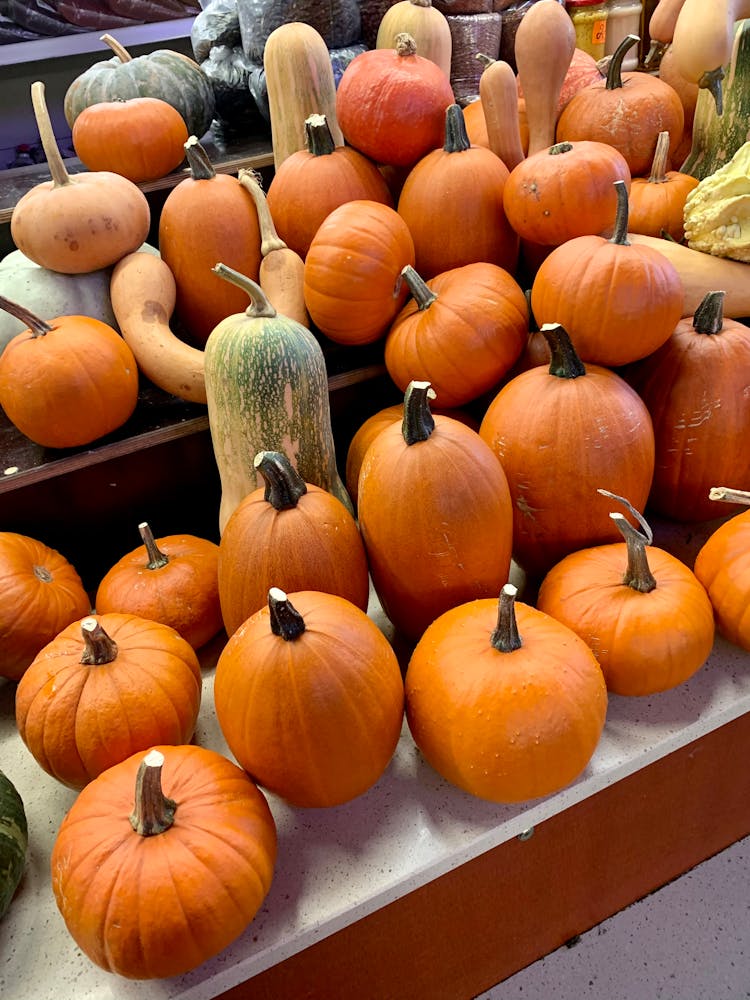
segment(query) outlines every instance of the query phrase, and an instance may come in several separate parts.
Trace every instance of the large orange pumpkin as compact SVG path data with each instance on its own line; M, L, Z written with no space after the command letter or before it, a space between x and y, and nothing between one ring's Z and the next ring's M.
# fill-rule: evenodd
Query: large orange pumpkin
M200 706L202 683L200 664L192 647L171 627L133 615L111 613L71 623L41 650L20 680L16 694L16 721L21 738L41 767L59 781L73 788L81 788L109 767L156 743L186 744L192 738Z
M381 777L395 750L403 721L403 684L398 660L386 637L364 612L340 596L305 590L290 595L275 587L270 589L266 606L248 619L230 638L217 663L214 688L216 715L229 747L240 764L261 785L296 806L321 808L342 804L364 793Z
M654 472L654 434L648 410L638 395L620 376L605 367L581 364L563 327L552 324L541 327L551 349L551 363L528 369L507 382L490 403L480 424L480 434L498 456L506 475L512 499L514 560L533 577L540 577L566 554L579 548L618 539L618 533L609 516L609 504L595 492L605 481L620 495L629 496L640 510L645 507Z
M548 572L540 587L536 607L567 625L592 648L602 669L609 691L623 695L645 696L668 690L686 681L705 663L714 645L714 614L704 587L684 563L665 550L651 545L653 536L646 522L640 517L641 532L616 511L611 516L624 537L624 542L581 549L566 556Z
M476 796L496 802L520 802L555 792L572 782L587 767L599 741L606 717L607 695L603 675L591 649L571 630L542 611L515 601L516 588L508 583L502 589L500 599L475 600L449 610L432 623L416 646L408 665L405 680L407 722L415 743L431 766L447 781Z
M371 343L383 337L408 296L408 288L401 278L402 268L415 262L414 243L406 223L394 209L382 203L366 200L356 200L342 204L327 216L318 229L307 252L304 265L304 299L311 319L318 329L335 342L350 345Z
M415 244L415 268L425 280L445 271L474 262L490 262L514 274L518 258L519 240L507 219L503 203L503 192L510 172L505 164L487 148L470 145L461 108L456 104L450 104L444 113L445 134L442 146L429 152L416 163L405 180L398 199L397 211L407 224Z
M316 590L340 595L363 610L367 609L369 594L368 566L363 542L354 518L339 500L326 490L305 482L282 452L258 452L253 464L266 484L247 495L234 510L223 531L219 548L218 585L224 624L230 636L248 618L267 604L269 588L279 583L285 591Z
M89 613L90 601L77 570L61 553L38 540L19 533L2 531L0 535L0 585L3 597L0 603L0 676L15 680L19 679L41 649L69 624Z
M188 534L169 535L155 539L147 522L138 525L143 544L125 555L110 568L99 583L94 605L99 614L114 612L138 615L171 626L197 650L220 632L223 626L218 589L219 546L212 540Z
M497 594L509 575L512 527L511 501L505 474L492 450L473 429L452 418L430 413L431 388L428 382L414 381L406 389L403 422L386 427L371 444L364 457L359 476L358 503L359 522L368 557L372 581L384 611L400 633L415 641L429 624L444 611L467 600Z
M405 268L403 274L412 296L395 319L386 337L385 365L396 386L403 392L414 378L429 381L442 405L449 408L463 406L497 385L519 357L528 335L529 318L526 297L515 279L504 269L492 263L476 262L443 272L426 282L412 267Z
M274 820L263 794L237 765L213 750L192 745L163 746L137 753L107 770L81 791L60 825L51 853L51 878L55 901L76 944L91 961L107 971L132 979L162 979L190 972L229 945L252 922L272 883L278 839Z

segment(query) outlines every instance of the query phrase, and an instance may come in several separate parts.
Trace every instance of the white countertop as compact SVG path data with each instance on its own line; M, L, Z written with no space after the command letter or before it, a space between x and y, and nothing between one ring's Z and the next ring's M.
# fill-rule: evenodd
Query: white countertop
M575 783L557 794L520 806L501 806L478 800L446 784L421 758L405 726L390 767L375 787L353 802L330 809L297 810L268 795L279 833L278 858L273 884L265 902L247 931L221 954L182 978L133 983L99 970L77 949L55 906L49 879L49 858L56 831L75 794L42 772L23 744L15 728L13 704L15 686L0 680L0 766L15 784L25 803L30 835L28 867L13 904L0 925L0 996L5 1000L57 1000L74 996L80 1000L162 1000L208 1000L332 933L498 845L750 710L750 655L718 638L710 660L685 685L650 698L611 696L603 737L586 771ZM195 741L231 756L216 721L213 706L213 669L204 671L204 695ZM691 551L701 538L691 529ZM372 616L388 629L375 607Z

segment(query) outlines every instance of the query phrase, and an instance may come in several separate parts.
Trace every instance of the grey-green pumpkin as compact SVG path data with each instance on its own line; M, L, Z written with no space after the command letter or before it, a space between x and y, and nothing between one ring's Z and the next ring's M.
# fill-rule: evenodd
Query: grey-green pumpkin
M0 919L4 916L10 906L24 870L28 848L28 830L25 810L20 794L7 776L0 770Z

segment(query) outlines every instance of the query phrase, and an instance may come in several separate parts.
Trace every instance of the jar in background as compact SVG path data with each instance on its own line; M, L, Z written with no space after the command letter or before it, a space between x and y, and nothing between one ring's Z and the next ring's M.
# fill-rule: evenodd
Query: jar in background
M566 0L566 8L575 28L576 47L588 52L596 60L601 59L605 54L607 32L608 10L607 0Z
M608 14L606 32L605 54L612 55L624 38L631 34L641 38L641 21L643 6L641 0L608 0ZM622 70L630 72L637 70L640 60L640 50L639 45L634 43L625 56L622 63Z

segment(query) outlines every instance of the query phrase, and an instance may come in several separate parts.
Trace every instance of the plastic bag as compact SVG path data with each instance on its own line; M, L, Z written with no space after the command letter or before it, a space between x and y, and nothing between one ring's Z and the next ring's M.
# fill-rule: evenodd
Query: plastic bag
M257 63L262 62L265 43L271 32L281 25L290 22L302 22L311 26L321 35L329 49L353 45L360 41L361 31L361 19L357 0L237 0L242 46L248 58Z
M191 42L195 60L200 64L208 57L211 49L215 46L225 46L231 48L241 46L241 40L237 0L213 0L195 17L191 30Z

